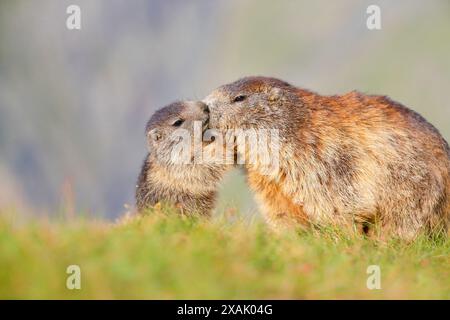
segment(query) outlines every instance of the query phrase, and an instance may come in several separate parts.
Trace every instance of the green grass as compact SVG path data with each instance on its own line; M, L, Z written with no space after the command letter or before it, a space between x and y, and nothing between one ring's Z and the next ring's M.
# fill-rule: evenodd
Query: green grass
M411 245L396 241L381 243L331 230L285 234L272 233L262 222L251 222L221 217L211 220L181 218L164 209L151 212L146 216L117 224L90 220L18 222L4 214L0 216L0 299L35 298L78 299L131 298L154 299L254 299L286 298L307 299L323 298L406 299L450 299L450 240L435 241L420 239ZM81 290L67 290L66 285L66 267L74 264L81 267ZM368 290L366 268L374 264L381 267L381 290Z

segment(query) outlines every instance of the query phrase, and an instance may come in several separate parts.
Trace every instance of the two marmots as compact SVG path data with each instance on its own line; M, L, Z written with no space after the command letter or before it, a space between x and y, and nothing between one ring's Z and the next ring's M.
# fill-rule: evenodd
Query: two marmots
M310 91L298 88L278 79L262 77L248 77L220 87L202 101L209 107L209 126L225 132L231 129L256 130L276 130L280 133L278 166L262 171L260 163L245 163L249 186L255 193L263 214L272 225L279 227L301 224L330 224L342 226L357 226L363 232L384 238L393 236L409 240L413 239L420 233L433 233L447 230L450 213L450 152L448 144L434 127L418 114L386 97L353 92L340 96L322 96ZM215 176L219 180L220 174Z

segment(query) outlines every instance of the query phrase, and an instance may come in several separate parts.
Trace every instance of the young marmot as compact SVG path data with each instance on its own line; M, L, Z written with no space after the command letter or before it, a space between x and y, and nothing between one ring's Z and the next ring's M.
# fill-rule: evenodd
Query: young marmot
M354 226L366 233L371 234L377 229L377 235L383 238L393 236L409 240L414 238L421 232L436 232L446 230L449 223L450 207L450 153L448 144L434 127L417 113L384 96L367 95L354 91L341 96L323 96L310 91L298 88L278 79L263 77L247 77L215 89L204 101L210 109L210 126L223 131L230 129L278 129L280 138L279 165L275 170L262 172L259 163L246 164L249 185L254 191L261 205L261 209L267 220L278 226L291 225L295 222L317 224L329 223Z
M227 169L227 166L208 157L215 143L205 143L202 138L208 122L209 113L206 105L201 102L186 101L173 103L155 112L149 121L146 128L149 152L143 164L138 180L136 192L136 203L138 211L142 212L146 208L153 206L159 202L173 204L185 214L192 214L209 215L214 206L217 190L217 185ZM199 149L195 147L195 138L200 139Z

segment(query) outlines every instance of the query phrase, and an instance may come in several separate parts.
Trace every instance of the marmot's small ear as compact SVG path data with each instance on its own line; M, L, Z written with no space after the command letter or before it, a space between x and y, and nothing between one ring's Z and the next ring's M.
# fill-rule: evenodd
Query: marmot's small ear
M147 137L148 135L148 138L154 141L158 141L162 138L162 134L156 129L154 129L149 131Z
M274 87L272 88L271 88L268 94L269 95L268 100L271 101L275 101L279 100L282 96L282 90L280 88Z

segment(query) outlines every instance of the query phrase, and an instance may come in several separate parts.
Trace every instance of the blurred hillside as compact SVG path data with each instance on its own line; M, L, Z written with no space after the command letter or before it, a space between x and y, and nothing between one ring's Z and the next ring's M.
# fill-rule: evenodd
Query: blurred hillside
M364 92L385 94L421 113L442 132L446 139L450 140L450 103L448 97L450 86L450 3L446 0L358 1L228 1L60 0L1 0L0 9L0 206L17 206L34 208L35 212L59 211L64 203L77 210L113 217L121 214L125 203L133 203L134 184L146 150L144 132L145 123L153 111L174 100L183 98L200 99L217 86L245 75L271 75L324 94L341 93L356 89ZM246 211L252 210L251 198L242 177L235 173L224 184L220 205L231 204ZM65 28L66 9L69 4L78 4L82 11L82 31L70 31ZM369 4L378 4L382 11L382 31L371 31L366 28L366 9Z

